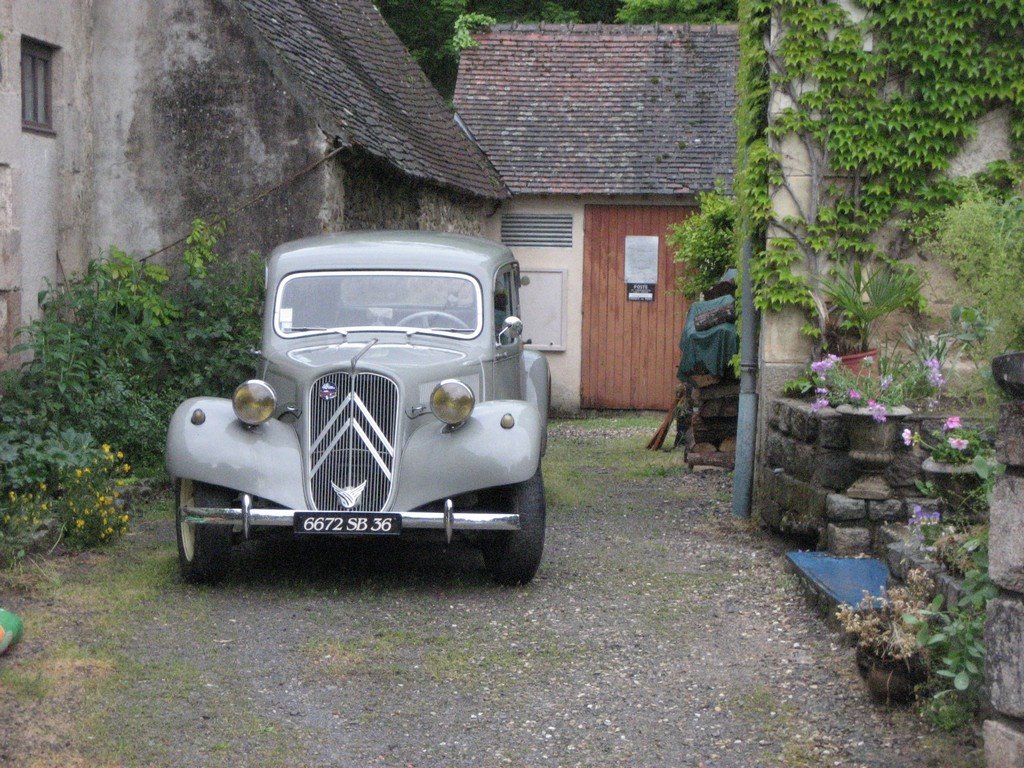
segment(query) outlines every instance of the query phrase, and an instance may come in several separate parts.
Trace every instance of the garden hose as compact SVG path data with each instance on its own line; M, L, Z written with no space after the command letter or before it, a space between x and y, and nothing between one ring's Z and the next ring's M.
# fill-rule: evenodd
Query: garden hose
M16 615L3 609L0 609L0 654L4 653L7 649L19 640L22 634L23 624L20 618Z

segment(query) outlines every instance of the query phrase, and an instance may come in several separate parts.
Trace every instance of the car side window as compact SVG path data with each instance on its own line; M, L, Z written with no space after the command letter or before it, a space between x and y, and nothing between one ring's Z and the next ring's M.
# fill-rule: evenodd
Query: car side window
M510 316L519 316L518 305L518 294L514 272L511 266L506 266L497 273L495 282L494 299L495 333L497 338L502 330L505 319Z

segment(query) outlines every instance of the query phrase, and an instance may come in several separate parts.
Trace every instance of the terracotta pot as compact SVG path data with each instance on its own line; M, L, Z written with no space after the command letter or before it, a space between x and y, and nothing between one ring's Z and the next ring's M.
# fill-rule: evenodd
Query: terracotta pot
M846 495L856 498L881 500L893 498L892 488L884 478L885 469L894 461L898 434L902 427L902 420L913 412L904 406L890 408L885 422L877 422L868 408L841 405L837 409L846 422L850 443L849 455L862 474L846 491Z
M877 702L892 706L909 704L916 696L916 688L927 679L927 671L923 662L917 656L904 660L894 660L881 658L858 648L856 655L857 667L870 693Z
M983 481L974 469L973 464L952 464L936 461L929 457L922 463L922 469L927 480L934 484L941 503L941 512L945 522L959 522L965 524L984 522L984 506L980 491Z
M879 355L879 351L877 348L863 352L840 356L840 362L849 369L859 376L869 375L877 370ZM870 363L866 362L870 359Z

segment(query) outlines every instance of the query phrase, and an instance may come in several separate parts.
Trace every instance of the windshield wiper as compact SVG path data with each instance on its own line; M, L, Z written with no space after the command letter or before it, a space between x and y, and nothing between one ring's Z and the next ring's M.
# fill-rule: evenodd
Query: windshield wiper
M289 329L289 332L301 333L302 332L322 332L338 334L346 338L349 332L348 328L337 327L303 326L298 327L293 327Z

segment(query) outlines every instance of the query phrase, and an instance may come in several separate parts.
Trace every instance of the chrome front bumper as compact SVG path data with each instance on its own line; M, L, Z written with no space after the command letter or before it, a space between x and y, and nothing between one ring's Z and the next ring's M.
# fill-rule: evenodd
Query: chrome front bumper
M453 531L514 531L520 529L519 514L479 511L455 511L450 500L445 502L445 511L389 511L402 517L402 529L425 529L444 530L449 541ZM318 510L295 510L272 508L253 508L248 494L242 494L242 507L220 508L187 506L182 509L185 521L194 524L208 524L241 525L242 531L247 539L253 526L280 527L293 527L295 513L300 512L320 513Z

